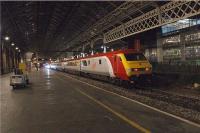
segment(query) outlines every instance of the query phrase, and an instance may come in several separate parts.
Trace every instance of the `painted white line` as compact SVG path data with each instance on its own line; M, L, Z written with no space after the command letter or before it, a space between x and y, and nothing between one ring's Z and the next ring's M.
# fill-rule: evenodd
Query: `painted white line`
M180 117L166 112L156 108L150 106L135 100L129 98L118 94L113 92L109 91L106 90L96 86L80 80L72 77L71 76L67 76L61 73L61 75L65 76L65 77L73 79L78 81L82 83L95 88L111 94L115 95L128 100L136 103L143 106L151 109L158 112L162 113L166 115L174 118L189 124L200 128L200 124L196 123Z

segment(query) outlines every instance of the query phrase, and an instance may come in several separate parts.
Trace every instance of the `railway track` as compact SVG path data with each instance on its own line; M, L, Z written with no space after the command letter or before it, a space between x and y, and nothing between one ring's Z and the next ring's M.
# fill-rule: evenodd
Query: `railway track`
M127 93L135 93L135 94L147 97L161 101L162 101L173 104L179 106L183 107L184 108L191 109L200 112L200 97L199 99L195 97L195 98L191 96L187 96L171 92L162 90L158 88L159 89L155 89L149 86L137 86L138 89L126 89ZM92 82L100 82L101 84L105 84L105 81L100 80L92 78L85 77L81 77L87 79L87 82L91 81ZM108 82L106 82L106 84L110 84L111 87L118 87L115 89L120 89L124 91L124 89L125 87L117 85L114 85ZM78 76L73 75L77 78ZM80 80L80 77L79 78Z
M125 90L129 93L135 93L135 94L147 97L161 101L163 101L169 103L176 104L174 105L180 106L185 108L194 110L200 112L200 98L189 96L179 94L172 92L162 90L158 88L159 89L155 89L149 86L137 86L135 90L135 88ZM88 79L92 80L92 82L99 82L103 84L105 84L105 81L100 80L98 79L85 77L81 77L87 79L87 81L89 81ZM124 86L114 85L108 82L107 81L106 84L110 84L112 87L116 87L117 86L117 89L120 89L124 91ZM72 76L80 79L80 77L76 75L74 75Z
M133 93L135 93L139 95L145 96L150 98L155 99L169 103L176 104L174 105L180 106L185 108L194 110L200 112L200 99L189 97L191 96L185 96L175 93L165 91L157 89L148 89L144 88L139 90L133 90Z

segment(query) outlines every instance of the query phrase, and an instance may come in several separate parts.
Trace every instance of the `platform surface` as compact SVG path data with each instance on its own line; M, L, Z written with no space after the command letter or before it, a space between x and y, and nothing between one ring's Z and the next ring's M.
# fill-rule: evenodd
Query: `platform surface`
M158 133L200 133L200 128L194 125L182 121L164 114L151 109L119 96L102 90L69 77L71 75L47 69L41 69L43 70L33 72L29 75L31 84L25 88L13 90L9 85L9 74L7 75L1 76L0 100L1 104L0 109L1 113L0 122L1 133L143 133L147 132Z

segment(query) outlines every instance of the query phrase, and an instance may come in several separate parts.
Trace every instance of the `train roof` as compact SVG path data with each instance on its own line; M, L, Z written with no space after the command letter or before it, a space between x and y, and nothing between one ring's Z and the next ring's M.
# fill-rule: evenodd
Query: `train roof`
M103 53L99 53L92 55L88 55L90 56L83 57L72 59L66 60L69 61L78 60L90 58L95 57L103 56L107 56L115 54L124 53L143 53L140 51L138 51L134 49L126 49L124 50L120 50L114 51Z

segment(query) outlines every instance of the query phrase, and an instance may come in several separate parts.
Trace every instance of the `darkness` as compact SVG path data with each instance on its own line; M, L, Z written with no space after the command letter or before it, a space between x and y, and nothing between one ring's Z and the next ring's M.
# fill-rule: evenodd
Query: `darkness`
M121 24L117 21L126 21L131 18L124 15L125 12L113 16L109 22L104 22L97 25L100 27L91 29L89 28L95 24L95 23L119 7L130 3L122 1L84 2L75 1L55 2L35 2L31 1L27 2L23 1L24 2L1 2L2 12L2 36L8 35L11 37L13 42L15 42L22 52L30 51L37 52L40 56L45 57L51 56L62 53L64 51L72 51L84 43L97 36L100 35L113 28L113 23L115 27ZM133 2L135 9L130 9L131 11L134 10L134 12L129 12L129 10L125 13L127 14L131 13L131 17L136 17L141 15L141 11L144 13L155 8L156 5L161 5L167 2ZM132 40L136 37L130 37L125 41L132 44ZM103 45L103 40L97 41L97 45ZM77 38L84 33L84 38ZM114 42L115 45L122 42ZM116 17L120 20L115 21ZM155 40L155 37L150 38Z
M10 35L19 46L25 51L29 50L38 51L41 55L42 53L51 54L47 51L59 50L60 45L65 45L65 43L70 41L78 35L84 31L102 17L106 15L116 7L124 2L80 2L74 1L76 2L11 2L1 2L2 8L2 34Z

